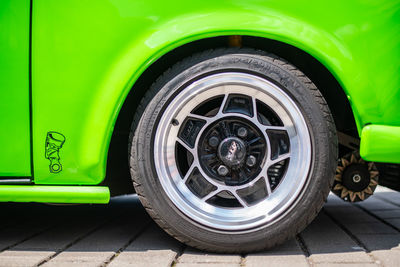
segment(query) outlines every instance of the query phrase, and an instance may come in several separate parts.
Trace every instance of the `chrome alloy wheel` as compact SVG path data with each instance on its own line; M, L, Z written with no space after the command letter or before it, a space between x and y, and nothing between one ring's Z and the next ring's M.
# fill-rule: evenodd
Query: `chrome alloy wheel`
M309 132L302 113L290 97L276 85L255 75L232 72L209 75L184 88L169 103L161 116L154 138L154 164L162 187L173 204L183 213L196 222L213 229L243 232L265 225L289 211L300 195L307 179L311 164L311 144Z

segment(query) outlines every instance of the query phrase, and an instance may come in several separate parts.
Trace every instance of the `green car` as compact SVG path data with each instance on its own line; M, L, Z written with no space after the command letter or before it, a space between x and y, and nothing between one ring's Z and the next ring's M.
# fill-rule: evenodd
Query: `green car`
M2 0L0 4L0 201L60 203L108 203L111 196L136 193L149 214L169 234L188 245L201 249L220 252L247 252L270 248L296 235L310 223L322 207L330 191L349 202L361 201L372 195L377 183L400 190L400 27L400 0L339 0L335 1L263 0L180 1L98 0L94 1Z

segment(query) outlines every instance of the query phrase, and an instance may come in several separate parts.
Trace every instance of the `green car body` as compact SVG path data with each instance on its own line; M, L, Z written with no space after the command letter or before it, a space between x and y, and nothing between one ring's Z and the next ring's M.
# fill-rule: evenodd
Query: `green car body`
M156 65L168 65L168 56L181 47L226 36L243 36L273 41L293 47L312 58L326 69L339 85L348 102L337 105L350 105L352 112L346 115L355 121L360 141L360 153L365 160L400 164L400 2L388 0L380 1L370 0L348 1L341 0L328 3L323 1L237 0L207 1L153 1L107 0L88 1L72 0L64 2L39 0L5 0L0 2L0 87L0 175L5 182L0 187L0 201L21 201L106 203L110 197L108 187L102 183L105 178L110 144L116 123L128 94L135 98L135 90L141 91L139 80ZM330 92L334 95L342 92ZM20 185L27 180L28 184Z

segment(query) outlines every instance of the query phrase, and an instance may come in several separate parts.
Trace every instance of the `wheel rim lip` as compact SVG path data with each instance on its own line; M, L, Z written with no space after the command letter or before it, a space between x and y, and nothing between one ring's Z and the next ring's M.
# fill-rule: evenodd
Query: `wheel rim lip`
M283 90L273 83L260 77L250 74L235 72L227 72L208 76L193 83L181 90L171 101L161 116L154 138L154 163L159 180L165 192L174 205L184 214L196 222L217 230L242 231L249 230L269 223L276 218L285 214L297 200L306 182L311 165L311 141L307 125L301 112L295 103ZM262 101L267 99L272 100L266 103L271 109L283 111L278 115L283 122L289 135L291 151L290 164L286 173L281 182L282 184L276 188L274 192L261 202L253 206L234 210L217 207L201 201L190 192L188 188L180 183L182 179L175 163L175 145L177 133L179 127L172 126L170 122L174 117L180 121L189 115L196 103L199 104L207 99L207 93L224 92L219 94L229 94L242 93L243 86L252 93L255 93L254 97ZM267 157L270 158L270 145L267 137ZM288 189L284 185L296 184ZM241 117L249 119L245 114ZM235 112L233 116L240 116ZM204 172L199 169L204 177ZM203 130L208 126L203 126ZM297 159L293 160L296 155Z

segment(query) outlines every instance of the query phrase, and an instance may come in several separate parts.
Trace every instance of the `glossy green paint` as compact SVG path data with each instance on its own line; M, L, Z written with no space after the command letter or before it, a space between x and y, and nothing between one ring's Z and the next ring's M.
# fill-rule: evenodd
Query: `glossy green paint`
M400 1L379 0L335 1L328 3L324 1L273 0L187 1L174 0L168 1L99 0L95 1L68 0L61 3L57 1L34 0L33 11L32 75L33 129L33 157L35 169L35 184L97 184L102 181L105 175L106 160L109 142L118 113L128 92L141 73L160 57L175 48L189 42L208 37L237 34L265 37L293 45L309 53L327 67L343 87L352 106L359 131L367 124L400 126L400 37ZM57 131L67 138L60 152L63 169L60 173L49 173L49 162L44 156L44 143L48 131Z
M0 202L36 202L59 203L95 203L104 204L109 202L110 194L108 187L92 186L50 186L26 185L22 186L8 185L0 185Z
M0 5L0 111L0 176L31 176L30 155L30 128L29 105L29 32L30 0L1 0Z
M369 125L364 127L362 131L361 137L363 141L360 147L360 153L363 158L368 161L383 162L400 163L400 144L399 140L400 136L400 127L389 126L383 125Z

